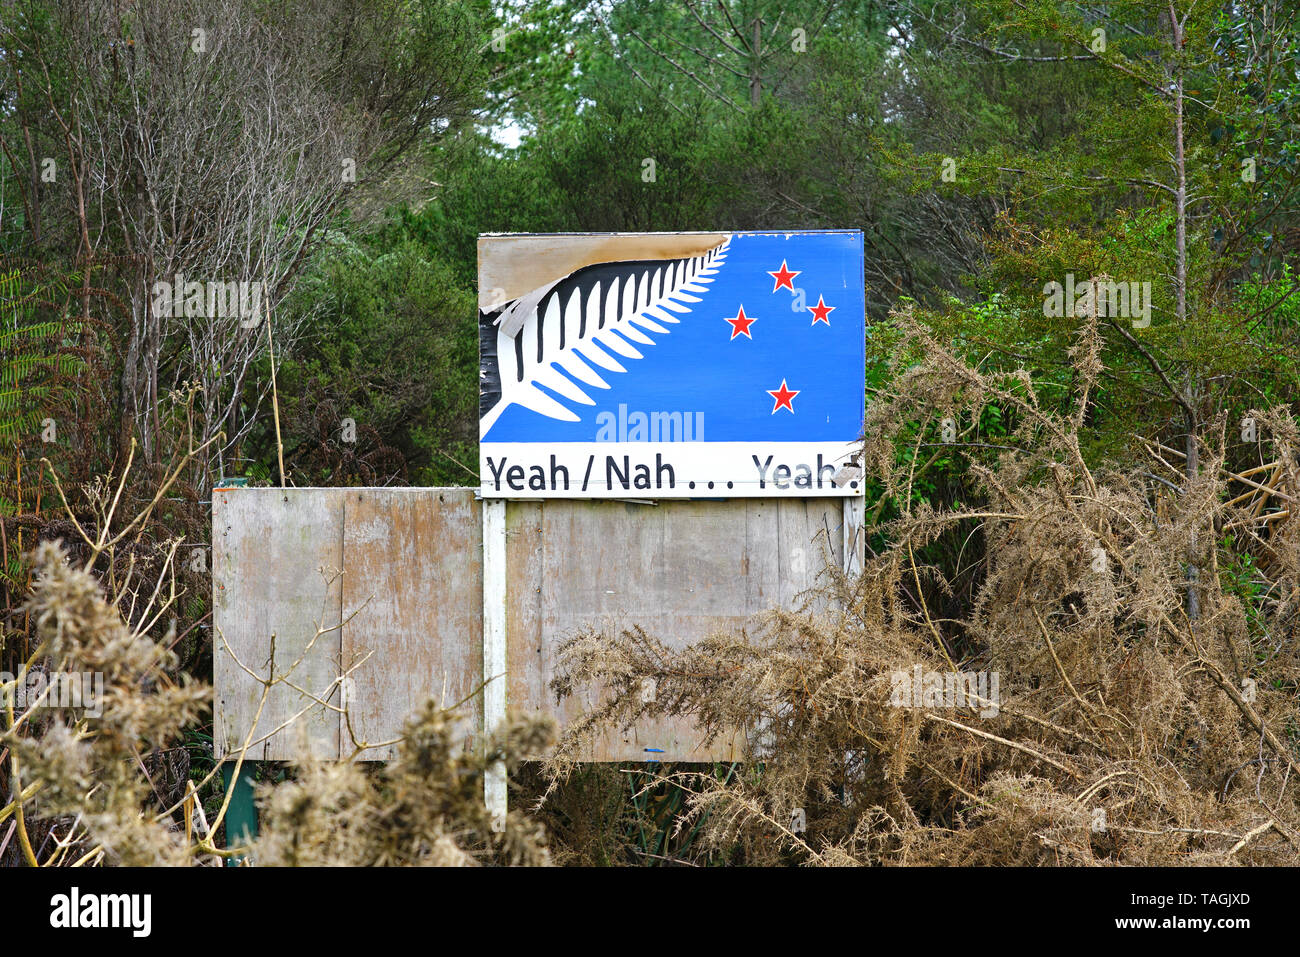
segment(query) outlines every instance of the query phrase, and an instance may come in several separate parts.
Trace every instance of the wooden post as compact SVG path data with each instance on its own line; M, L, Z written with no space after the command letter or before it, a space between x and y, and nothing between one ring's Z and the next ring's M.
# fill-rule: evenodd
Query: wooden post
M862 528L865 515L865 492L861 495L842 499L843 504L842 521L842 566L846 575L860 574L863 570L865 558L865 536Z
M482 503L483 525L483 729L485 738L503 724L507 716L507 647L506 614L507 581L506 558L506 501L502 499L484 499ZM505 765L499 761L488 768L484 781L484 799L494 830L503 831L507 807L507 783Z

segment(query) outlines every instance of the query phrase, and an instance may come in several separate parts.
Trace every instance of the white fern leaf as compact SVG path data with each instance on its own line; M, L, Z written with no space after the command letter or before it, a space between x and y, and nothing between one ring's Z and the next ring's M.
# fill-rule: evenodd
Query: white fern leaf
M496 330L496 369L500 382L500 398L481 418L481 435L485 435L505 410L515 404L560 421L579 421L572 407L595 405L591 390L611 388L605 373L627 373L625 362L644 359L644 349L657 343L649 334L666 335L702 300L697 293L706 293L725 259L730 238L700 256L660 262L612 263L584 269L506 305L501 312Z

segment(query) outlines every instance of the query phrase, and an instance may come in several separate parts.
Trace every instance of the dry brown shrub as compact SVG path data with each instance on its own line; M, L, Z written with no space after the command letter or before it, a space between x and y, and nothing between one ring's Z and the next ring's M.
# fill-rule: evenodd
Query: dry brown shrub
M521 760L540 754L554 738L551 721L522 718L510 721L472 754L456 753L458 714L431 701L405 725L395 761L372 769L355 762L303 762L289 781L263 787L260 836L248 847L221 848L215 842L227 807L208 822L196 797L218 772L192 784L183 801L167 804L152 782L144 759L175 744L209 706L212 689L198 682L171 678L177 661L165 644L150 639L145 628L127 626L118 603L138 594L128 588L111 601L87 567L73 567L61 546L45 542L35 554L36 580L27 605L39 643L30 662L51 672L84 672L103 676L102 707L54 707L52 701L27 701L17 709L14 680L0 684L0 761L7 761L12 788L0 798L0 826L17 837L26 863L164 865L216 863L235 854L259 865L460 865L484 863L541 865L550 862L544 829L526 814L513 812L495 829L483 803L483 776L498 761L514 772ZM32 843L38 822L47 839Z
M553 689L561 698L590 683L607 689L603 702L564 734L550 768L561 779L589 736L654 715L692 715L709 736L746 728L749 771L726 784L690 773L667 775L693 792L679 828L706 815L710 845L742 849L749 863L870 864L1296 864L1300 858L1296 701L1300 659L1296 631L1300 594L1300 434L1285 409L1254 411L1276 463L1253 487L1224 472L1225 422L1221 417L1197 441L1199 465L1189 477L1177 454L1150 440L1137 446L1132 464L1092 467L1079 449L1085 409L1102 364L1096 323L1082 329L1073 352L1077 386L1072 413L1061 416L1039 406L1027 373L987 375L964 362L906 314L896 317L904 335L893 385L868 409L864 467L906 511L879 530L888 544L852 580L834 569L802 608L766 613L747 634L717 634L679 652L635 627L615 634L590 631L567 641ZM939 416L974 422L989 403L1007 412L1014 429L995 459L969 454L979 504L912 506L916 453ZM893 699L893 676L919 666L927 673L994 672L1000 679L997 710ZM953 529L983 536L982 568L970 595L956 595L940 569L920 562L921 549ZM1245 563L1260 589L1248 601L1226 583L1225 563ZM925 595L942 594L957 614L933 612ZM643 703L638 688L645 677L657 680L655 701ZM794 826L794 809L805 809L806 830Z
M173 745L210 705L210 689L196 682L171 680L176 656L140 630L129 627L88 571L70 566L61 546L46 542L35 553L37 579L27 605L39 644L30 663L51 673L96 675L102 682L102 694L88 706L58 706L58 699L25 702L25 709L16 712L12 681L4 689L4 730L0 744L10 749L11 771L17 789L27 796L3 810L24 811L24 805L45 818L64 818L68 821L43 863L72 863L81 859L135 865L184 863L190 855L186 840L164 819L146 812L157 796L143 761L147 755ZM32 863L38 850L30 846L24 815L15 819L25 858Z
M456 753L457 714L431 701L406 723L395 760L372 774L356 762L308 761L300 765L295 780L263 787L261 834L251 847L252 858L261 866L345 865L360 866L463 866L479 864L544 865L551 863L546 835L540 825L519 811L509 812L501 829L494 829L483 800L483 775L490 764L502 760L512 772L522 757L538 756L554 739L550 720L517 719L498 734L485 754Z

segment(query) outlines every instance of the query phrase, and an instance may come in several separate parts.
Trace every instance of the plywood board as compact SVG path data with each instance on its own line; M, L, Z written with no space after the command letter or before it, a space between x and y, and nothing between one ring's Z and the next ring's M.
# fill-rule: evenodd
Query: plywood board
M312 703L307 694L329 693L343 669L370 655L345 683L353 734L371 744L396 738L408 716L432 695L452 705L478 688L483 676L481 504L470 489L230 489L214 493L215 619L235 655L252 669L264 671L274 633L277 668L282 672L300 655L293 684L276 687L258 723L258 738ZM667 501L658 505L581 501L509 502L506 509L506 623L509 709L553 714L563 726L598 699L600 688L558 704L549 688L561 641L583 628L640 627L675 648L720 630L739 630L759 611L792 604L813 584L826 559L839 563L844 534L840 499ZM731 736L706 747L689 717L644 723L623 734L610 734L584 756L587 760L724 760L739 757L743 741ZM217 754L227 754L243 740L256 713L262 686L239 667L217 639ZM316 707L304 718L316 755L345 757L353 754L352 735L340 727L338 712ZM299 755L297 733L288 731L258 745L250 756L260 760L287 760ZM477 731L480 710L472 705L465 735ZM329 630L303 655L319 623ZM361 755L375 760L392 754L383 746ZM339 707L343 691L335 686L329 702Z
M635 624L673 648L680 648L720 630L740 631L756 613L793 600L812 585L824 562L821 541L828 529L838 537L840 506L837 500L660 503L656 506L606 502L510 503L507 540L511 592L507 602L511 708L552 713L563 727L597 702L602 689L590 688L584 696L557 703L548 685L556 670L559 646L567 637L585 628L617 629ZM740 757L743 743L735 734L707 745L689 718L645 722L625 732L608 734L584 757L598 761L660 760L693 761L729 760ZM838 562L837 548L828 552Z
M340 696L337 683L340 637L344 489L216 489L213 494L215 749L218 757L238 750L251 733L250 759L285 760L301 755L303 734L313 755L336 758L339 750L339 714L313 699L327 700L337 708ZM276 681L259 710L273 646ZM276 731L295 718L292 729Z
M482 654L482 566L480 509L471 489L349 489L344 502L343 605L347 618L342 629L342 661L351 670L346 684L351 728L345 727L341 747L347 756L361 743L374 745L393 740L411 714L431 697L447 708L469 699L480 683ZM458 742L478 731L477 706L471 702L464 710L475 718L457 730ZM392 745L366 749L366 760L393 757Z

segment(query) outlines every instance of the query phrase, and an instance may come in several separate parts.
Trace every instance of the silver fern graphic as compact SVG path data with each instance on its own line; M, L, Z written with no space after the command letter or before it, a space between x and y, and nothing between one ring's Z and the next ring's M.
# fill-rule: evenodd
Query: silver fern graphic
M700 256L661 262L612 263L595 282L578 281L584 270L523 297L503 309L496 328L496 355L501 391L499 400L481 416L481 435L485 435L510 405L519 405L550 418L565 421L578 421L580 417L566 404L595 405L587 390L611 388L601 373L626 373L622 360L640 360L644 355L637 347L656 344L647 333L666 335L672 331L664 324L677 325L713 281L730 245L731 237ZM539 385L563 398L561 402L541 389Z

